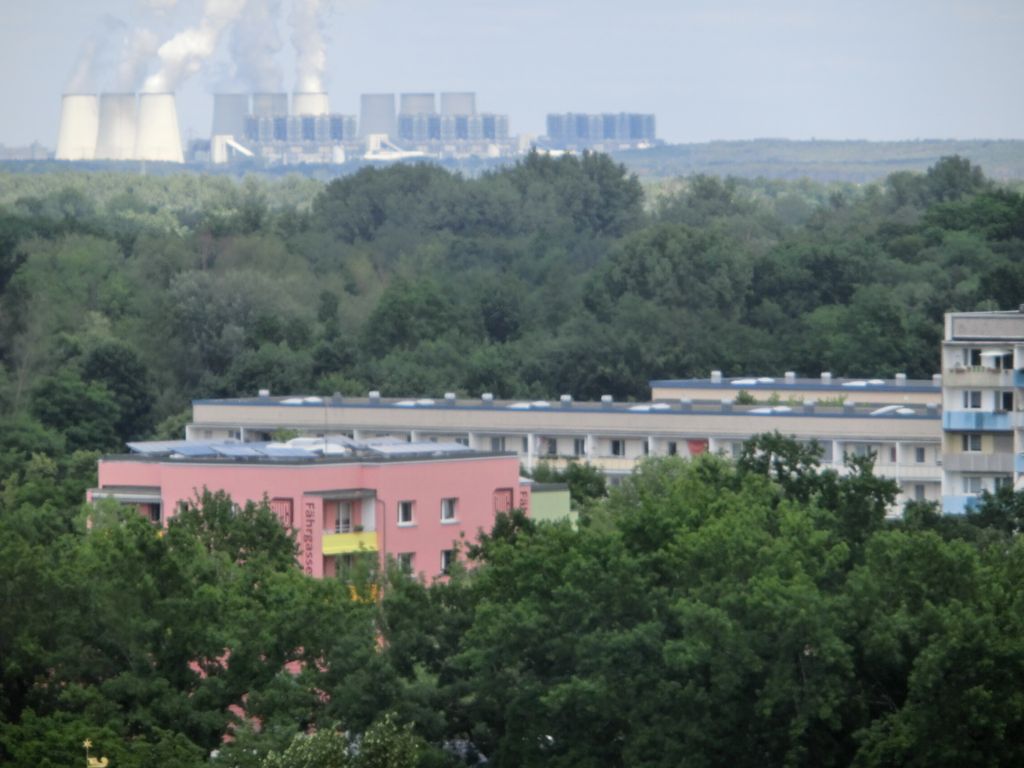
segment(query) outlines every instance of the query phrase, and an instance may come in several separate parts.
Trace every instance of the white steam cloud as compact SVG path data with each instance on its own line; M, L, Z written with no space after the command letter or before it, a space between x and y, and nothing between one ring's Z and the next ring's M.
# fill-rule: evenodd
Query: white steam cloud
M234 27L231 43L231 54L235 68L234 76L250 90L258 92L275 92L281 90L282 76L280 64L274 59L283 46L278 31L277 23L281 13L281 0L248 0L243 14Z
M91 37L83 43L74 69L63 91L70 94L79 94L93 92L96 88L96 82L97 52L99 48L99 41L97 37Z
M116 71L117 89L124 92L134 91L143 80L149 61L156 55L159 41L155 34L150 30L142 28L137 28L125 34L122 40L121 55Z
M320 92L324 90L324 73L326 66L325 42L322 30L323 21L322 13L327 0L294 0L290 17L292 29L292 41L296 57L296 92Z
M237 19L246 4L246 0L205 0L203 17L198 25L180 32L160 46L157 53L160 63L159 71L147 78L143 86L144 92L168 92L176 90L182 81L197 72L202 65L214 52L220 37L227 26Z

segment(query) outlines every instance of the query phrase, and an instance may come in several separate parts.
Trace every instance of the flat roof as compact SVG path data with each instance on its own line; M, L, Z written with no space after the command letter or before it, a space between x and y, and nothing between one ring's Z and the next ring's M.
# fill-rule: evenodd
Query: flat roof
M457 443L407 442L392 440L360 443L340 437L323 439L323 449L285 447L264 443L245 443L233 440L192 440L133 442L127 444L133 453L104 455L101 459L110 460L160 463L247 464L297 466L333 464L388 463L407 461L472 459L513 456L511 452L474 450ZM350 446L343 449L338 440Z
M649 385L653 388L708 389L735 388L737 390L761 390L778 391L788 389L804 389L852 394L858 391L907 392L941 392L941 379L937 382L932 379L909 379L904 383L898 383L896 379L834 378L826 383L820 378L799 377L788 381L784 378L748 376L727 377L723 376L720 382L709 379L666 379L649 381Z
M461 399L455 400L338 397L309 399L298 397L263 397L193 400L193 406L234 407L286 407L300 409L380 409L395 412L404 410L500 412L612 413L645 416L693 414L748 417L753 416L778 416L814 418L941 419L941 408L918 404L881 406L877 403L856 403L857 388L842 388L842 392L851 396L847 405L824 405L817 403L809 410L801 403L759 403L748 405L732 404L726 407L720 399L696 400L665 400L638 402L549 401ZM274 424L247 426L252 429L274 429ZM930 384L927 390L941 392L941 388ZM707 384L708 388L722 388L720 384ZM899 391L915 391L909 387L901 387Z

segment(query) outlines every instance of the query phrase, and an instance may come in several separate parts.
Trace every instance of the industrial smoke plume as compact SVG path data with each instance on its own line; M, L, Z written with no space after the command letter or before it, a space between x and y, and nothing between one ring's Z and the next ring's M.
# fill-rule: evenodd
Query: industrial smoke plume
M322 10L325 4L324 0L294 0L290 17L292 29L292 42L295 50L297 77L295 91L302 93L318 93L324 91L323 79L326 63L325 43L322 31Z
M157 52L160 63L159 71L147 78L142 90L150 93L173 92L183 80L195 73L214 52L218 41L225 28L237 19L246 4L246 0L205 0L203 17L198 25L180 32L160 46Z
M243 14L235 24L231 42L231 53L235 68L235 75L249 90L259 92L280 92L282 85L282 75L275 57L282 45L277 26L281 13L281 0L248 0Z

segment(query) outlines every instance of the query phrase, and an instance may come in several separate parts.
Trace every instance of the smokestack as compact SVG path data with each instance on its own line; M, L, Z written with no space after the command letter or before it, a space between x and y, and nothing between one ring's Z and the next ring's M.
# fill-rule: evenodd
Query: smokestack
M471 92L443 92L441 95L441 112L445 115L469 115L476 114L475 99L475 93Z
M139 103L137 137L135 148L136 159L143 160L180 163L184 162L174 94L170 93L141 93Z
M214 106L211 136L222 135L233 135L236 139L244 137L247 118L249 114L249 94L227 93L214 94Z
M328 95L323 92L295 92L292 96L292 110L291 114L298 116L314 116L327 115L329 111Z
M83 94L65 94L62 98L60 125L55 160L92 160L95 156L98 131L98 100L95 95Z
M396 134L395 95L390 93L388 94L361 94L361 109L359 130L362 137L372 134L386 134L393 138Z
M429 114L436 114L435 97L433 93L404 93L400 95L400 114L406 115Z
M98 129L94 159L101 160L131 160L134 156L136 133L136 96L130 93L104 93L99 96Z
M252 94L252 115L257 118L267 118L279 116L284 116L288 114L288 97L287 93L275 93L261 92Z

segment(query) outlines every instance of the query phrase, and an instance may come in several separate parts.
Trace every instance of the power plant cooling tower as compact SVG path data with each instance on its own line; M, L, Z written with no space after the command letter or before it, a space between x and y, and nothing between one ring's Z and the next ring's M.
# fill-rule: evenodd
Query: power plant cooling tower
M97 140L95 150L95 160L133 160L136 137L136 96L130 93L106 93L100 95L99 100Z
M96 95L76 94L67 94L62 97L62 105L58 139L55 160L90 160L95 157L98 129L98 101Z
M252 115L256 118L270 118L288 115L288 93L254 93L252 96Z
M400 95L400 114L406 115L429 114L436 114L435 97L433 93L404 93Z
M328 94L321 92L297 92L292 94L292 110L291 114L299 116L314 116L327 115L329 112Z
M441 93L441 112L445 115L471 115L476 113L475 100L475 93L471 92L448 92L446 93Z
M136 159L143 160L180 163L184 162L174 94L170 93L142 93L139 100L137 135L135 150Z
M361 107L359 131L362 137L372 134L386 134L390 137L396 137L396 126L395 99L394 94L362 94L361 99Z
M214 95L213 118L211 136L222 135L230 135L240 139L245 135L246 121L249 115L249 95L236 93L220 93Z

